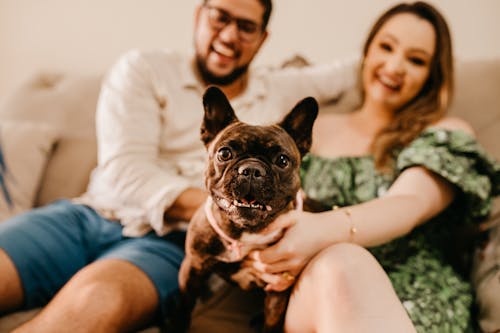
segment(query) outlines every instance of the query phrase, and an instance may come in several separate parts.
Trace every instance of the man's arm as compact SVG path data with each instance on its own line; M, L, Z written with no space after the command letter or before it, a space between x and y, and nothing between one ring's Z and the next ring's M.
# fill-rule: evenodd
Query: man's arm
M202 190L187 189L193 186L189 179L181 175L173 161L160 156L163 123L162 114L162 101L156 96L154 71L146 59L139 52L132 52L125 55L113 68L103 84L96 114L97 133L99 145L99 157L100 181L106 183L110 193L106 194L110 199L131 210L138 209L145 211L152 227L160 233L164 232L165 215L178 219L189 219L195 206L201 201ZM165 214L171 205L175 205L171 212ZM192 196L193 191L198 195Z
M315 97L321 105L334 101L347 92L357 88L358 77L359 73L359 60L355 58L349 58L351 59L337 60L322 64L301 65L297 66L291 65L281 69L274 70L269 74L268 78L270 86L276 87L284 99L294 103L300 98L310 96Z
M188 188L177 197L173 204L169 207L165 213L165 219L167 222L172 221L189 221L197 209L197 208L201 206L206 199L208 195L205 191L195 188Z

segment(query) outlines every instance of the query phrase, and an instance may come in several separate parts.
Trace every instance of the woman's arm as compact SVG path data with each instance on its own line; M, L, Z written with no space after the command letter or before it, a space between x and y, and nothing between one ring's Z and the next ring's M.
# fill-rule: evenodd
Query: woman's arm
M365 247L380 245L407 234L419 225L424 223L447 207L455 196L452 185L437 175L422 167L413 167L404 171L389 189L385 196L348 208L351 212L350 220L357 231L350 240Z

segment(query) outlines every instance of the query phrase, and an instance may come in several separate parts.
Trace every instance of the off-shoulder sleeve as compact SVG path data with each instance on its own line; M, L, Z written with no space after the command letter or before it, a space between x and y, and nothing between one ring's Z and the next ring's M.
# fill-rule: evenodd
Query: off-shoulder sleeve
M492 202L492 198L500 194L500 164L487 154L475 138L465 132L458 130L453 131L442 129L430 129L425 131L408 146L401 151L397 159L397 165L398 173L411 166L422 166L439 175L456 186L459 191L458 199L465 205L464 210L470 218L464 220L482 220L490 213Z

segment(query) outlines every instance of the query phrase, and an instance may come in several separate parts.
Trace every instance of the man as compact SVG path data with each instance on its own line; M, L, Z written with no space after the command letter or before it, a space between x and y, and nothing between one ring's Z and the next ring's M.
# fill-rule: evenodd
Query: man
M17 332L104 332L129 331L149 323L159 314L163 315L171 309L173 296L177 291L177 274L183 255L181 233L174 231L180 222L189 220L194 211L206 198L202 182L205 150L198 136L203 113L201 97L207 85L218 85L230 99L240 119L247 122L265 124L276 122L301 98L309 94L323 101L335 98L341 90L354 82L354 72L343 73L338 65L282 71L252 72L247 69L268 35L266 27L271 13L271 0L206 0L195 10L195 60L171 52L130 52L120 59L104 81L97 109L98 166L94 172L86 194L72 201L62 201L27 213L0 224L0 312L46 305L34 319L19 328Z

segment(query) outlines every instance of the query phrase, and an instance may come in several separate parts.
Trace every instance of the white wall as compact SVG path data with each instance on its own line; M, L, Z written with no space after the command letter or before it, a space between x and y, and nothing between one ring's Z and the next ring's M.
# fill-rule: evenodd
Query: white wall
M34 73L43 70L53 70L82 73L101 73L112 64L121 53L131 48L145 48L170 47L190 53L192 44L192 12L199 0L0 0L0 100L22 81ZM325 61L331 58L358 55L363 41L370 26L380 13L399 0L274 0L275 8L270 24L271 35L257 59L257 63L275 64L294 53L300 52L313 61ZM457 58L468 60L500 57L500 0L429 0L440 9L448 20L452 30Z

